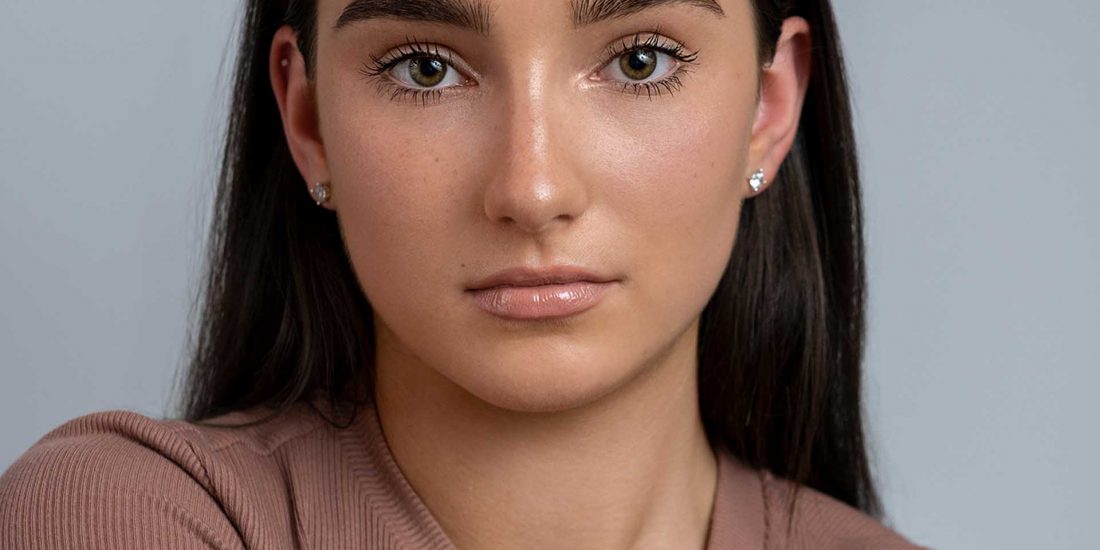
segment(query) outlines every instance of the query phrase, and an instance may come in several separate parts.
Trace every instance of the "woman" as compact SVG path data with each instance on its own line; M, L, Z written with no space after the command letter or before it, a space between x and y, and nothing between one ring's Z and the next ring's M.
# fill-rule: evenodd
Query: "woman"
M882 524L863 439L860 394L864 285L859 187L845 81L832 13L827 1L731 0L250 0L247 5L216 215L202 322L184 396L184 420L155 420L122 411L95 414L65 423L34 446L0 479L0 521L7 546L284 548L912 548Z

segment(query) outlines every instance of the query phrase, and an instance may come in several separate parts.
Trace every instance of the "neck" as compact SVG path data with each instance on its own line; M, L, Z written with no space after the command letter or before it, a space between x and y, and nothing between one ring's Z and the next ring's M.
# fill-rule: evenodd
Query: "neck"
M457 548L524 548L552 546L566 548L704 548L717 482L717 459L706 439L698 409L695 349L696 330L694 326L666 355L621 387L585 405L555 412L520 412L500 408L481 400L423 364L380 343L377 363L376 404L386 440L400 469Z

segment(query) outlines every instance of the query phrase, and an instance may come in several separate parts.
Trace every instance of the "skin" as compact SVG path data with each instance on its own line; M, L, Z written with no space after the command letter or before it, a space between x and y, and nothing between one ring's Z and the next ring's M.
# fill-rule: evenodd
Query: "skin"
M332 201L356 275L373 307L377 332L377 406L389 447L406 477L454 543L461 548L704 548L716 488L717 457L706 441L698 411L695 351L699 319L730 257L742 202L753 195L746 178L758 167L774 175L793 142L809 73L807 22L797 17L785 21L776 56L769 65L757 58L749 0L724 0L725 18L688 4L662 7L574 30L568 1L495 0L491 36L439 24L386 19L333 28L347 0L320 0L315 79L309 79L292 30L283 27L273 41L270 62L272 82L293 156L306 182L330 182ZM473 306L465 290L474 281L508 267L572 264L619 280L600 305L580 315L557 321L520 322L500 320ZM463 85L424 105L379 92L378 81L361 75L361 66L403 44L409 36L447 48L461 63ZM606 47L660 24L661 36L700 53L674 95L647 96L621 91L626 78Z

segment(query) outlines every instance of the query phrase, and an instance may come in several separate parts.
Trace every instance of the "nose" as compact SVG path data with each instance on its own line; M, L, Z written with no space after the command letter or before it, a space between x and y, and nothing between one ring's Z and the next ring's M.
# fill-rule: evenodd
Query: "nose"
M567 225L580 218L588 206L588 189L571 159L582 157L570 147L584 140L571 139L570 121L578 118L569 114L571 110L567 93L552 97L543 87L530 82L509 95L507 106L500 111L500 131L492 142L494 146L485 161L490 163L489 175L484 192L484 214L494 224L530 234L546 233L556 227Z

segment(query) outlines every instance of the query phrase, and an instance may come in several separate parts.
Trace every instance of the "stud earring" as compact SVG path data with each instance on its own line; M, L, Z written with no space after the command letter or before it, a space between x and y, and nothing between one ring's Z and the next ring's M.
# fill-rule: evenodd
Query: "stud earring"
M318 206L322 206L330 200L331 196L331 189L329 185L325 183L316 183L310 190L310 194L311 196Z
M282 58L280 62L281 67L288 67L289 63L289 60L286 58Z
M748 182L754 193L759 193L762 188L767 184L765 177L765 173L763 169L758 169L748 178Z

